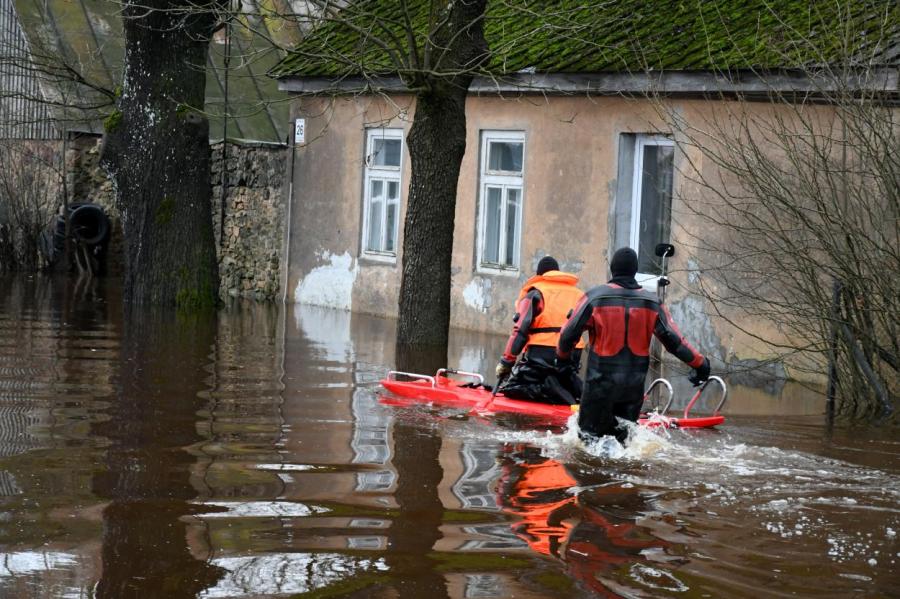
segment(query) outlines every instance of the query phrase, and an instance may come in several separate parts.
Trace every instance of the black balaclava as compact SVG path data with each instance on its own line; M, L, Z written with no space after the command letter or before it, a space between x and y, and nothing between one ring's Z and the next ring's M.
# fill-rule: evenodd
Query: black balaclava
M635 280L635 275L638 270L638 258L636 253L632 248L625 247L617 250L614 254L610 264L610 269L613 276L610 280L610 283L614 283L628 289L636 289L641 287Z
M559 270L559 265L556 259L551 256L545 256L538 262L536 270L536 275L542 275L549 271L554 270Z

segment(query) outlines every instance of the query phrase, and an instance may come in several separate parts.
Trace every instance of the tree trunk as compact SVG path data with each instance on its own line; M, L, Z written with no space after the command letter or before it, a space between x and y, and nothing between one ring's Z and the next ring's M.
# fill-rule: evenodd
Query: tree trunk
M412 167L404 229L403 264L399 306L398 345L433 347L446 347L449 329L451 268L457 186L461 162L466 148L465 107L465 92L456 91L445 96L437 93L418 96L416 104L415 119L407 140Z
M215 305L218 291L218 274L211 218L210 158L208 121L198 110L203 110L205 94L205 67L209 40L216 22L211 3L205 7L182 0L150 0L138 3L131 1L124 4L125 64L122 91L116 110L105 121L106 134L102 154L103 165L114 180L124 233L125 270L124 293L126 302L174 304L189 308Z
M462 0L452 4L447 26L435 35L434 48L440 48L443 56L441 64L410 82L412 87L422 90L417 93L414 121L407 139L411 162L411 176L404 228L403 259L397 340L399 355L408 355L408 350L441 348L446 352L449 331L451 271L456 197L459 173L466 146L466 127L465 104L467 91L475 70L488 59L482 24L486 0ZM440 76L441 71L456 74Z

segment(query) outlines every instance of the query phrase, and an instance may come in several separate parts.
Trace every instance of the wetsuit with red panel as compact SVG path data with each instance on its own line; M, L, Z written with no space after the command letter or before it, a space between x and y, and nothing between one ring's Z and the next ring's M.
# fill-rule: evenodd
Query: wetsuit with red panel
M585 384L579 415L579 427L582 432L597 436L614 435L622 442L626 437L626 432L617 428L617 417L636 422L640 413L646 376L650 363L650 347L653 335L657 337L665 349L694 369L706 368L708 374L708 361L686 341L674 323L668 310L655 295L636 284L610 282L590 290L576 308L561 332L557 352L559 359L566 359L585 330L589 333L589 354Z
M584 293L577 288L578 276L556 270L552 270L530 278L521 289L517 303L517 309L512 333L507 343L501 360L503 364L515 366L510 377L500 389L509 398L556 403L574 403L581 394L581 383L577 376L577 367L580 351L584 344L580 339L575 342L572 359L559 369L556 363L556 349L561 329L572 310ZM521 353L521 357L516 364L516 359Z

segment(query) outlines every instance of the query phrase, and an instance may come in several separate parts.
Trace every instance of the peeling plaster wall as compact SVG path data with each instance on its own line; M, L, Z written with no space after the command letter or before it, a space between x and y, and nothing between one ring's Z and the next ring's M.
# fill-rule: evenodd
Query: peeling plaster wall
M294 295L298 303L347 310L352 310L352 296L354 284L358 273L358 266L347 251L339 255L321 253L319 257L322 264L312 269L303 279L298 282Z
M496 333L508 333L518 291L544 255L556 256L563 269L580 275L583 290L608 280L608 255L622 236L615 214L618 190L628 187L616 184L619 177L631 167L620 163L620 138L623 133L652 133L659 123L655 108L645 100L620 98L526 97L515 99L472 96L467 101L467 151L461 167L456 210L456 228L452 261L451 302L452 326ZM307 118L307 145L296 150L288 276L288 301L338 306L369 314L396 316L401 257L394 261L374 260L361 253L365 126L401 127L407 134L411 123L411 98L397 95L389 99L370 97L350 99L295 99L292 115ZM476 267L480 134L486 130L522 131L525 137L524 191L521 248L518 272L490 273ZM685 231L696 233L704 226L676 201L673 206L673 241L680 250L670 264L673 280L668 297L675 318L690 341L719 362L771 359L771 352L758 340L719 318L692 292L699 284L696 262L687 250ZM678 102L677 108L687 115L714 112L717 104L695 100ZM400 223L405 216L410 163L404 142ZM778 331L764 323L754 323L756 336L777 339ZM676 163L675 186L683 186L678 170ZM398 248L403 244L401 223Z
M351 309L357 312L388 316L396 315L397 298L400 281L399 260L374 259L361 254L362 205L365 141L365 128L382 126L407 130L411 123L398 116L409 106L409 100L399 96L388 102L381 98L337 99L305 99L295 102L292 108L292 118L306 118L306 144L296 148L294 158L293 202L291 214L287 280L288 301ZM402 224L405 213L409 175L408 158L404 157L401 184L401 222L398 246L402 247Z

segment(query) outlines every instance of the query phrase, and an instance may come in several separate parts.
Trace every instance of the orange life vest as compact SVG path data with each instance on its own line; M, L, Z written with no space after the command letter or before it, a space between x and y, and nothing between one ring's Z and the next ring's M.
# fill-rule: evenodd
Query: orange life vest
M556 347L560 334L561 329L568 319L570 313L585 294L576 287L579 279L576 275L555 270L551 270L541 275L536 275L530 278L521 289L517 302L522 300L533 288L539 290L543 299L543 308L540 314L536 316L531 325L529 338L523 351L532 345ZM584 341L580 339L575 348L580 349L584 347Z

